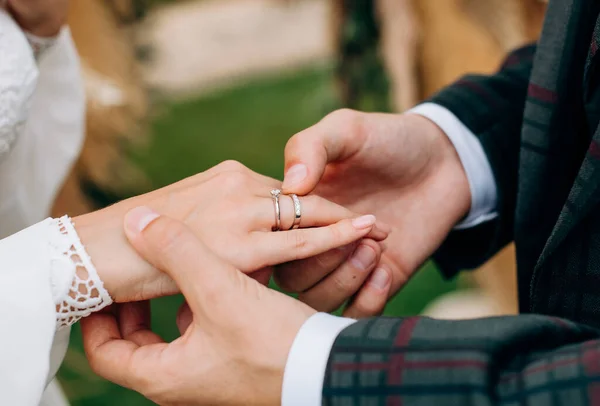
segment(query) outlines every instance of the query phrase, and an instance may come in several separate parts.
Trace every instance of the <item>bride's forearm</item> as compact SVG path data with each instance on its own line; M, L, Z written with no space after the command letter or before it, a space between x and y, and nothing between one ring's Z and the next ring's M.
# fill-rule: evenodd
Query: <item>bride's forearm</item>
M76 230L107 290L116 302L124 302L145 300L165 295L170 295L178 292L176 285L167 276L144 261L131 247L127 241L122 230L124 216L131 205L127 202L123 202L116 206L74 218L73 222Z

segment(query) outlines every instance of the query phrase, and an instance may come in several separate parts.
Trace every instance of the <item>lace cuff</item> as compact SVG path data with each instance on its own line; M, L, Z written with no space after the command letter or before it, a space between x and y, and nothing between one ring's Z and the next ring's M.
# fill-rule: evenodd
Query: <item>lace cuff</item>
M80 319L111 304L112 299L104 287L90 258L83 246L69 217L65 216L59 219L53 219L49 224L51 236L50 240L52 255L50 275L53 299L56 306L57 324L57 329L63 327L72 325Z

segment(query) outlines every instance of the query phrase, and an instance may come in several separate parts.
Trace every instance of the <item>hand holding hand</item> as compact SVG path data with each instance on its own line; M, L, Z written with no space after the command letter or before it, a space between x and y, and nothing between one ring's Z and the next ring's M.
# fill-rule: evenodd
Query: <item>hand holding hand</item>
M365 237L381 240L387 238L387 232L376 225L374 216L362 217L338 205L316 196L301 197L302 213L301 230L271 232L275 220L271 189L280 187L280 182L260 175L235 162L225 162L207 171L161 189L119 203L97 212L74 218L75 228L91 257L106 288L116 302L137 301L177 293L179 289L169 277L149 264L132 249L122 230L123 219L128 210L138 206L146 206L186 223L193 231L212 251L244 273L252 273L264 284L270 278L270 266L325 253L336 248L349 245ZM282 196L280 200L282 228L287 230L293 221L293 205L290 197Z
M96 313L81 321L86 354L94 371L113 382L137 391L159 404L212 405L280 405L284 367L293 341L301 326L315 311L300 302L261 285L212 253L187 225L143 208L135 209L127 215L125 226L128 239L143 258L172 277L180 287L189 305L187 321L178 323L183 336L168 344L151 331L145 313L136 308L141 304L129 303L121 306L121 312L118 318L108 314Z
M344 262L347 253L341 252L331 255L325 267L308 260L287 265L277 270L276 279L286 290L299 292L301 299L318 310L328 311L340 303L333 303L328 299L343 286L346 290L346 296L355 294L354 299L347 308L346 314L357 318L376 314L382 310L388 297L404 285L418 267L432 254L455 224L468 213L470 205L470 192L466 175L455 149L445 134L431 121L418 115L365 113L348 110L341 110L331 114L315 125L297 134L289 140L285 150L286 172L283 186L284 192L317 195L340 204L356 212L375 214L380 220L393 227L379 266L373 276L380 275L380 279L364 285L360 279L349 284L339 282L348 279L351 272L335 267ZM322 280L318 296L310 293L313 280Z

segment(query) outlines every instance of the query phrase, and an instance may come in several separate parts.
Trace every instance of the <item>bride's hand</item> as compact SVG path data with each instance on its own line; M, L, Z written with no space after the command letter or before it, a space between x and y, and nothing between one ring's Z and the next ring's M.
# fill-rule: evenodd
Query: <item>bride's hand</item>
M365 237L374 240L383 240L388 236L385 226L376 225L372 216L361 217L338 205L316 196L300 197L302 205L301 229L291 231L271 232L275 222L274 207L269 191L280 186L280 182L255 173L237 162L225 162L207 171L156 191L127 200L97 212L75 218L74 225L108 291L116 302L137 301L177 293L177 287L168 277L145 262L130 246L123 233L123 217L131 209L138 206L146 206L160 213L185 222L208 247L235 267L246 273L264 270L257 279L264 283L269 278L269 266L322 254L339 247L349 246ZM287 196L280 196L282 229L290 228L294 218L292 199ZM372 243L378 257L382 253L378 243Z

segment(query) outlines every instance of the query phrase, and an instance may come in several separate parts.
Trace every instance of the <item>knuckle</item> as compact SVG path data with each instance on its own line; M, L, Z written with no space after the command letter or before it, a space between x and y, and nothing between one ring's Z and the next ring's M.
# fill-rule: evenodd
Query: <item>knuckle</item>
M314 258L315 268L321 271L325 271L330 269L332 266L332 261L334 254L330 252L328 252L323 254L315 256Z
M341 272L339 272L332 275L331 280L333 287L333 289L342 294L349 293L353 293L353 288L351 279L346 278Z
M169 256L173 255L174 251L179 251L184 245L187 235L185 227L183 225L176 222L168 222L170 223L161 222L158 226L155 232L158 237L156 245L156 248L161 256Z
M328 114L325 118L327 120L343 121L354 120L355 118L359 113L358 111L348 108L342 108L337 110L336 110Z
M247 169L243 164L237 161L233 160L226 160L217 165L217 169L218 168L222 171L234 172L235 171L241 172Z
M309 265L312 272L320 276L321 278L326 276L337 269L342 263L348 259L348 256L352 251L344 247L339 249L330 250L322 254L314 256L307 265Z
M304 257L305 253L309 251L311 244L304 230L296 230L298 231L289 233L291 241L290 243L294 252L294 261Z
M287 142L284 149L284 154L287 155L296 150L298 147L302 139L302 133L298 133L290 138Z
M340 246L345 239L345 233L341 230L340 226L334 225L329 227L328 226L329 234L329 238L332 245L336 246ZM352 234L347 234L350 235Z
M238 192L240 188L246 184L247 180L247 176L241 172L233 171L229 171L227 172L223 172L218 175L217 178L218 185L226 191L231 192Z
M358 128L362 122L363 117L363 113L352 109L347 108L343 108L332 112L325 117L324 120L333 123L344 132Z

